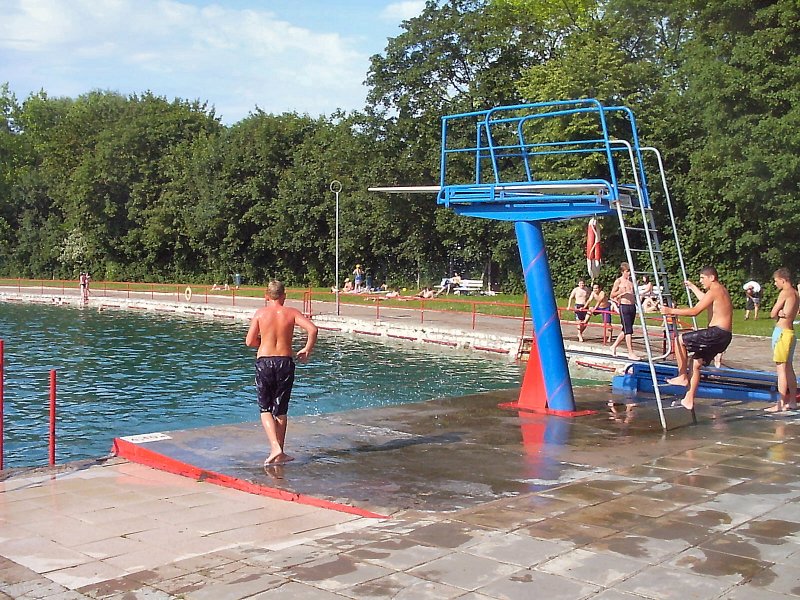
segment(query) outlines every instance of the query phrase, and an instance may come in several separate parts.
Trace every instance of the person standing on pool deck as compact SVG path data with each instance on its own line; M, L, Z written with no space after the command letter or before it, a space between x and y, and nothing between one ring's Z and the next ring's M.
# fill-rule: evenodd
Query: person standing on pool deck
M733 307L728 291L718 280L718 273L714 267L706 266L700 271L700 283L705 292L689 280L683 283L698 299L698 303L692 308L676 308L662 305L660 313L667 316L695 316L708 309L708 328L685 332L677 337L675 351L678 373L676 377L667 380L667 384L688 387L686 395L680 402L685 409L692 410L700 378L700 370L703 364L710 364L716 356L726 350L732 339L732 325Z
M772 337L773 360L776 364L779 399L776 405L766 409L767 412L779 412L797 409L797 381L793 366L793 359L796 342L793 322L798 313L800 299L792 281L790 271L786 268L780 268L772 275L775 286L780 290L779 295L771 311L771 316L776 322Z
M578 330L578 340L584 343L583 333L587 326L585 322L587 314L586 306L590 292L585 285L585 281L581 279L578 282L577 286L572 290L568 299L566 310L570 310L574 299L575 305L575 319Z
M265 466L279 465L294 460L284 452L288 418L287 413L295 372L292 344L295 325L307 331L307 343L296 355L298 359L305 361L310 355L316 342L318 329L313 322L296 309L284 305L286 298L283 282L272 280L266 291L267 305L258 309L252 318L245 342L248 347L257 347L256 372L255 380L262 424L270 444L270 453L265 461Z
M610 299L618 304L622 326L622 330L617 338L610 348L613 356L616 356L618 347L624 339L628 350L628 358L632 360L639 360L638 356L634 354L632 346L632 340L633 328L636 315L636 308L633 284L631 277L631 271L628 263L624 262L620 266L621 276L615 280L610 293Z

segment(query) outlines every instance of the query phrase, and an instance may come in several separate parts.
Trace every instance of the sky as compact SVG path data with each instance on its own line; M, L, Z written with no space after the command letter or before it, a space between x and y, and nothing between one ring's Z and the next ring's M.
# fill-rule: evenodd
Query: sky
M43 89L50 97L75 97L93 90L108 90L126 95L148 91L160 96L208 102L225 124L233 124L258 108L268 113L295 112L314 116L329 115L337 109L362 110L368 90L364 85L371 55L382 53L389 39L402 33L401 22L420 14L426 3L422 0L0 0L0 84L7 83L19 101Z

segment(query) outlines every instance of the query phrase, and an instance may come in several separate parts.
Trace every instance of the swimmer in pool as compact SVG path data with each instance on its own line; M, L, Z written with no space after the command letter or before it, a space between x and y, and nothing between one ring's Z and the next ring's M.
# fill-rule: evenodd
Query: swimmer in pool
M288 406L294 379L295 367L292 345L294 327L300 327L308 333L305 346L296 353L297 358L304 361L308 359L316 342L318 329L313 322L296 309L284 306L286 298L284 285L279 281L271 281L266 292L267 305L258 309L253 316L246 338L246 346L258 348L256 363L256 376L255 380L262 424L270 444L270 453L265 461L264 466L272 466L286 463L294 459L284 452L288 415Z

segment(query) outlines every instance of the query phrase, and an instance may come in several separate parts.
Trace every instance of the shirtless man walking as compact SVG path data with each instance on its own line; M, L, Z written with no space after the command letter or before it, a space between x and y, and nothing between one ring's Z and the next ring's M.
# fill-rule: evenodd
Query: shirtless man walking
M685 332L678 336L675 350L678 372L677 376L667 380L667 384L688 387L686 395L680 402L688 411L693 409L696 394L700 379L700 371L703 364L710 364L716 355L725 351L732 340L732 322L733 308L728 291L718 280L718 273L714 267L706 266L700 272L700 283L705 292L689 280L683 284L694 293L698 300L697 304L690 308L661 307L661 314L668 316L695 316L708 309L708 328Z
M634 323L636 316L636 308L633 284L631 277L631 271L628 263L623 262L620 266L621 276L615 280L610 293L610 299L618 304L620 313L620 318L622 325L622 330L617 338L610 348L613 356L617 356L617 349L624 339L628 352L628 358L632 360L638 360L639 358L633 351L632 342L632 338Z
M583 333L587 326L586 320L587 312L586 307L589 295L589 291L586 287L584 280L579 280L577 287L573 288L568 299L568 303L566 309L570 311L574 299L575 305L575 318L578 330L578 341L584 342Z
M267 305L258 309L252 318L245 342L248 347L258 347L255 379L262 424L270 444L270 453L265 461L264 466L280 465L294 459L284 452L288 406L294 380L295 368L292 346L294 327L298 326L307 332L306 344L296 355L298 359L305 361L310 355L316 342L318 329L313 322L296 309L284 306L286 298L284 285L279 281L271 281L267 289L266 296L269 301Z
M779 412L797 409L797 381L793 366L793 357L796 344L796 338L793 326L793 322L797 315L800 304L800 299L792 281L790 271L785 268L779 268L773 275L774 284L780 290L779 295L771 311L771 316L776 322L772 337L773 360L776 365L778 384L779 399L776 405L766 409L767 412Z

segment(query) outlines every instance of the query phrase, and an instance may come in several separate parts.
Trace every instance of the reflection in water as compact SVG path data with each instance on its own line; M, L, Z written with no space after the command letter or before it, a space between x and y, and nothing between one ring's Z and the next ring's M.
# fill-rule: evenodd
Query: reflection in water
M7 467L41 465L47 462L49 369L57 369L58 391L57 462L105 455L114 437L118 436L257 420L252 370L254 351L243 346L247 324L190 319L151 313L101 311L41 305L0 304L0 336L5 342L5 451ZM369 407L392 405L518 386L520 374L518 365L499 359L398 342L391 345L368 339L323 335L310 362L298 365L298 375L290 415L319 414Z

